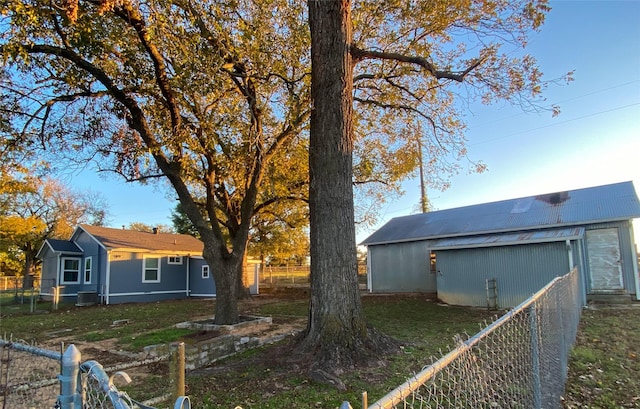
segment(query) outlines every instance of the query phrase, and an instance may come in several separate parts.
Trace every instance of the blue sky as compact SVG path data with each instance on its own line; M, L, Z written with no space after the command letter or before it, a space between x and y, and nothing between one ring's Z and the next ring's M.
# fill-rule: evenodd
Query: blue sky
M429 190L428 194L436 210L480 203L631 180L639 191L640 185L640 0L625 1L551 1L552 8L540 33L533 35L527 51L536 57L547 79L556 78L571 70L575 71L573 82L568 85L550 87L545 93L546 103L561 105L561 114L554 118L548 113L524 113L519 109L502 104L490 106L473 106L467 117L468 125L467 138L470 158L484 161L490 170L482 174L460 174L452 179L451 187L445 192ZM176 203L173 197L157 188L123 183L114 178L104 179L87 171L73 179L74 188L100 192L108 201L111 215L109 225L117 227L135 222L171 225L170 214ZM390 219L415 212L419 197L418 179L404 183L405 196L383 206L379 224L358 232L358 242ZM639 237L640 224L636 223L636 237Z
M551 1L552 8L540 33L533 36L527 51L536 57L547 79L557 78L568 71L575 70L574 81L567 85L549 87L545 93L546 103L561 105L561 114L554 118L548 113L524 113L518 108L502 105L475 107L468 117L467 138L470 158L484 161L490 170L481 174L460 174L452 179L451 187L445 191L427 191L435 209L445 209L481 203L631 180L640 192L640 1ZM404 184L406 196L386 206L375 229L391 218L413 213L419 200L419 181L413 180ZM365 238L372 230L358 233L359 241ZM640 226L636 221L636 238Z

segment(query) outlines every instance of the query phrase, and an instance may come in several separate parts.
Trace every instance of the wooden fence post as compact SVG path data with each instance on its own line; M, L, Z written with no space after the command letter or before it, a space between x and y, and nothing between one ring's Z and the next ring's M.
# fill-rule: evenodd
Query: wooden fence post
M173 397L174 401L185 395L185 343L183 342L175 343L176 349L172 351L170 372L171 382L173 385Z

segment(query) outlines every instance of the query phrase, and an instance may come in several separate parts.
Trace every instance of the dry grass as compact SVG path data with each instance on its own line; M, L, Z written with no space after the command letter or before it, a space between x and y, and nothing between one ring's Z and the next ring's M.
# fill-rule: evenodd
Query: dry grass
M640 408L640 304L625 308L597 306L590 308L583 312L576 343L571 354L564 405L567 409L590 408L614 409L623 408Z

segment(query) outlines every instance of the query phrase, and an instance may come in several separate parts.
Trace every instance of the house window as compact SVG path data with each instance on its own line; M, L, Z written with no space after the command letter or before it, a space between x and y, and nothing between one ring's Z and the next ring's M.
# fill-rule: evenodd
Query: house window
M62 258L62 275L61 284L80 284L80 270L81 260L77 258Z
M208 279L210 276L210 270L208 265L203 265L202 268L202 278L204 279Z
M147 258L145 257L143 261L143 274L142 281L147 283L152 282L160 282L160 259L156 257L151 257Z
M168 256L168 264L172 264L181 265L182 263L182 256Z
M86 257L84 261L84 283L86 284L91 283L91 275L92 261L92 257Z

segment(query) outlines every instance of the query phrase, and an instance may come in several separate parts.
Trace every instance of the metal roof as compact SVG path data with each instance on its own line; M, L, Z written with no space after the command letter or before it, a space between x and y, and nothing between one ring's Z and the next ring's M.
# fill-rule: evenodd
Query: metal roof
M517 233L507 233L487 235L456 237L446 238L430 241L428 246L430 250L444 250L499 246L513 245L533 243L543 243L577 239L584 236L585 227L575 227L571 228L544 230L539 230Z
M361 245L370 245L486 234L502 232L513 232L583 225L597 223L626 220L640 217L640 204L632 182L619 183L581 189L539 195L412 215L392 219L362 242Z

